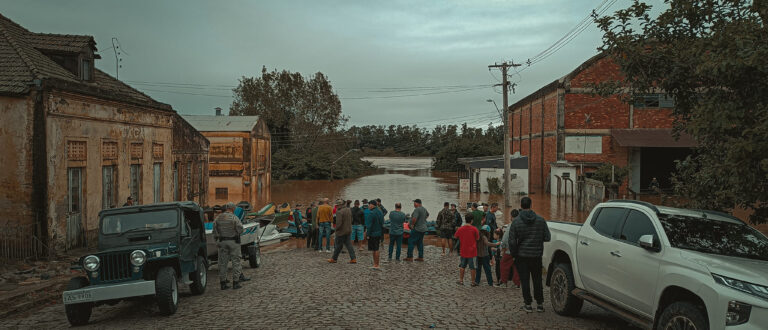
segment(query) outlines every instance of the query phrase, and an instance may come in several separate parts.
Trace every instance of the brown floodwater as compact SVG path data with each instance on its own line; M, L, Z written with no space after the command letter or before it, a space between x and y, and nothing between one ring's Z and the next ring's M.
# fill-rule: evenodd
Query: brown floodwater
M272 184L272 198L276 203L288 202L292 205L302 204L304 209L312 201L327 197L332 200L340 198L352 200L379 198L388 210L392 210L397 202L402 203L404 213L409 213L414 209L412 201L417 198L421 199L425 208L430 212L429 220L434 220L444 202L456 203L465 213L467 202L500 203L500 211L496 217L505 224L508 220L501 214L507 214L503 205L503 195L483 193L460 193L457 174L453 172L440 172L431 170L432 158L404 157L371 157L367 159L380 169L376 172L356 179L338 180L331 182L327 180L291 181ZM589 213L575 210L575 205L563 199L551 198L549 194L534 192L530 196L533 201L533 210L548 220L557 220L583 222ZM512 207L518 208L520 196L513 198Z

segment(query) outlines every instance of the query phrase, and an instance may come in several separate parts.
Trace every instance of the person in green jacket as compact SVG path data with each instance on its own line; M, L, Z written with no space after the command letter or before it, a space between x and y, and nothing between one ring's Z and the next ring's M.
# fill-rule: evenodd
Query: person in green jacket
M473 203L471 209L471 213L473 218L472 221L472 225L478 229L478 231L480 230L482 225L483 225L484 212L479 210L478 209L478 205L477 203Z

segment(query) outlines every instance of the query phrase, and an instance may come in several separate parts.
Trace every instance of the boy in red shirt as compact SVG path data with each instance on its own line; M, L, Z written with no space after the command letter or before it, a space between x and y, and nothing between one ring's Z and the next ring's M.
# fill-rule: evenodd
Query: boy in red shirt
M478 229L472 225L471 220L464 223L464 225L457 229L454 235L455 238L459 239L460 243L460 262L459 266L460 270L460 279L456 284L463 285L465 270L468 264L471 271L471 283L474 283L476 275L475 260L477 256L477 242L480 238Z

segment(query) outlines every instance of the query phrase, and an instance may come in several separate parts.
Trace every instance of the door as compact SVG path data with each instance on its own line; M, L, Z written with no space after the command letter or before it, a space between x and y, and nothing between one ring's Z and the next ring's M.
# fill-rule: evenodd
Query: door
M618 232L627 214L627 209L623 208L605 207L599 209L597 213L589 223L585 223L579 234L577 241L577 256L579 273L586 289L591 292L607 298L616 296L614 292L619 280L614 276L617 272L615 259L610 253L618 249Z
M616 265L616 278L617 282L616 291L616 298L628 307L649 317L653 315L652 307L654 303L661 256L661 252L651 251L641 247L638 243L639 238L644 235L650 235L654 236L654 242L658 242L657 232L649 215L637 210L631 210L623 224L619 238L619 243L615 252L612 256Z
M82 168L68 168L68 208L66 228L66 248L68 249L82 246L83 238L82 231Z

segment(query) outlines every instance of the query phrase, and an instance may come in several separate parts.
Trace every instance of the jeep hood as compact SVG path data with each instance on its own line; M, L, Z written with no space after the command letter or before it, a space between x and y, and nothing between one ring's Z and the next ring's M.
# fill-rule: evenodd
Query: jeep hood
M117 247L112 248L98 251L95 255L118 252L131 252L137 250L149 251L164 250L168 249L172 250L177 249L177 245L170 243L165 243L161 244L154 244L136 245L132 245Z
M768 277L764 274L768 274L768 261L711 254L687 250L681 250L681 256L690 261L701 265L707 268L709 272L739 280L761 285L768 286Z

